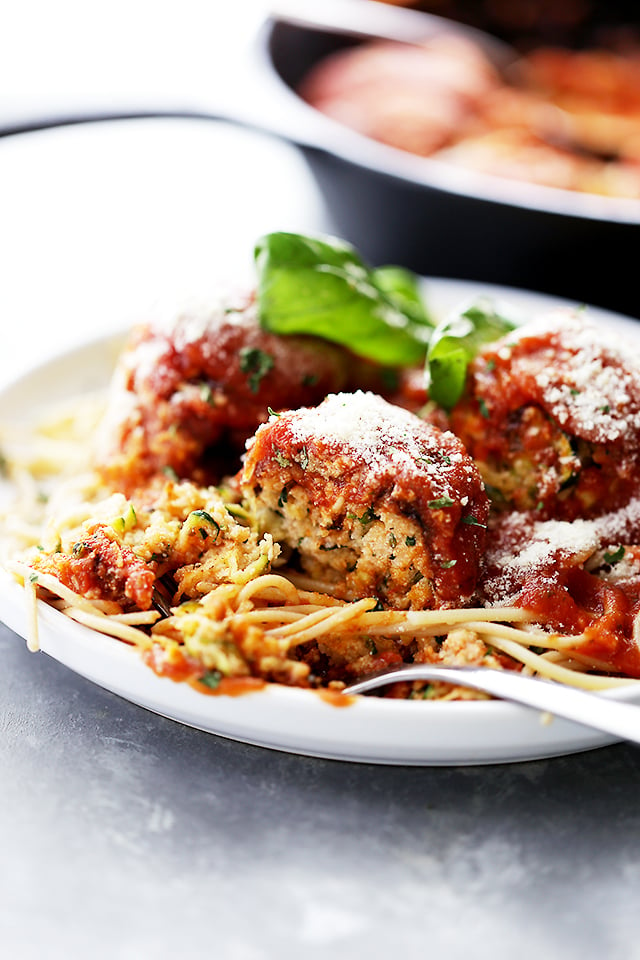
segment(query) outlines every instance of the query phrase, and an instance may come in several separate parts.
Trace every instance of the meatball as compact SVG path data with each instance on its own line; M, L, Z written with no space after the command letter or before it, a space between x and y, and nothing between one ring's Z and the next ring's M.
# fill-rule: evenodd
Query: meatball
M259 524L296 555L303 571L339 598L350 600L376 595L385 606L397 609L457 606L470 600L474 592L483 549L489 504L479 473L458 439L372 393L360 391L350 394L333 394L317 407L284 412L259 428L247 452L239 480L243 495L257 516Z
M320 402L329 391L346 388L350 363L349 353L317 338L298 336L281 337L262 330L257 320L255 304L250 296L242 302L222 303L217 308L180 315L169 327L141 326L133 334L116 370L106 415L96 446L95 462L108 483L130 492L161 472L207 482L218 479L232 460L235 471L246 440L268 416L268 410Z
M472 114L481 100L497 83L497 74L485 55L476 45L461 37L448 35L434 38L422 45L411 45L389 42L370 43L336 52L322 60L305 78L300 90L301 96L323 113L369 137L425 157L454 139L460 127Z
M496 507L536 511L538 518L570 520L597 516L622 506L640 491L638 468L640 459L640 364L607 332L588 322L579 312L556 312L484 348L471 366L465 395L450 414L451 429L459 436L478 466Z
M146 611L151 606L156 573L126 545L121 543L111 528L107 525L97 523L87 528L82 538L75 542L70 552L37 553L31 562L34 571L52 575L73 591L90 599L110 600L118 603L125 609L138 608Z

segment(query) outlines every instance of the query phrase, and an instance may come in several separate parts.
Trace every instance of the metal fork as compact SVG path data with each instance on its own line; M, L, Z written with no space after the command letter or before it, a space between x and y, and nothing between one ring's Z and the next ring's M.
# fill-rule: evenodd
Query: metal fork
M392 683L404 681L439 681L479 690L499 698L538 709L629 741L640 743L640 706L620 702L559 683L531 677L517 672L479 667L456 667L416 664L388 670L349 685L342 691L344 695L362 694Z

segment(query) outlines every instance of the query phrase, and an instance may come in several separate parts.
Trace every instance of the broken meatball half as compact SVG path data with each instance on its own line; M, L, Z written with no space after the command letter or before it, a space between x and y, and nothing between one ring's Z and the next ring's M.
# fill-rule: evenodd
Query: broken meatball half
M445 432L372 393L360 391L350 394L331 394L317 407L288 411L272 417L258 431L248 450L239 479L243 497L257 517L260 528L268 529L319 588L347 600L375 595L387 608L415 609L457 606L468 602L474 593L483 549L489 505L479 472L454 434Z

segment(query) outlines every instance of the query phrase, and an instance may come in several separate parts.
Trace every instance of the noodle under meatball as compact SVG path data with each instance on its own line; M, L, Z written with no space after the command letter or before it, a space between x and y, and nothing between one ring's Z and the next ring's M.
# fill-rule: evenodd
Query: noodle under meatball
M375 595L386 606L398 609L456 606L468 602L474 593L484 544L489 505L479 473L458 439L374 394L360 391L353 394L330 395L318 408L289 411L273 417L259 429L248 450L239 480L244 498L257 515L260 526L269 531L298 558L303 571L323 589L348 600Z

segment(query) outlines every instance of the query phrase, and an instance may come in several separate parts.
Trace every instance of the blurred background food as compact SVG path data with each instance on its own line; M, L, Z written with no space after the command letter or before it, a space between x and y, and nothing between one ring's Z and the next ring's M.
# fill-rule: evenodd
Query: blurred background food
M318 62L303 79L299 89L304 99L323 113L373 139L422 156L431 156L476 171L559 188L616 197L640 199L640 35L634 23L616 23L612 18L621 4L594 5L581 0L561 4L538 0L514 4L493 0L472 4L443 0L423 3L420 8L480 26L512 44L517 52L515 61L501 75L481 49L470 40L459 37L436 37L416 46L381 41L361 44L336 51Z
M457 3L447 0L395 5L368 0L343 0L361 18L362 33L305 25L303 4L301 21L274 18L266 39L267 60L289 95L284 113L299 112L301 135L293 134L316 180L337 234L352 242L371 264L397 263L428 276L453 277L537 290L640 317L634 269L640 226L640 29L632 3L595 3L585 0ZM441 15L486 32L513 53L497 67L487 58L494 44L478 45L472 31L429 37L428 41L405 43L366 39L367 8L378 23L381 11L407 19L393 36L424 37L415 21L416 12Z

